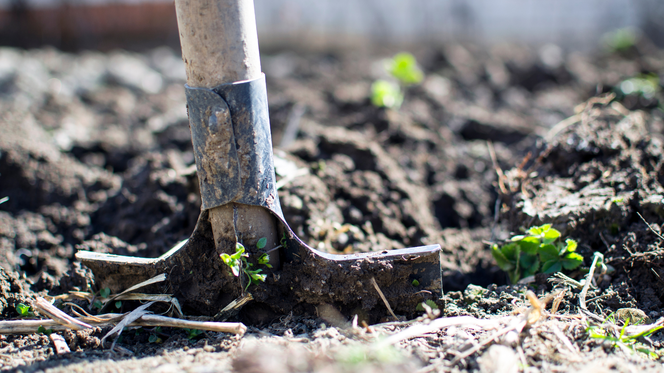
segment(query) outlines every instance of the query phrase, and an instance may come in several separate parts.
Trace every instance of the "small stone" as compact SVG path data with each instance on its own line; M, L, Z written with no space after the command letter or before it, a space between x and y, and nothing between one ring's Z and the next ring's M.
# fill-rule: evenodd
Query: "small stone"
M634 308L621 308L616 311L616 319L625 322L629 321L629 325L642 324L640 325L647 324L651 324L652 320L646 315L644 311Z
M519 361L516 353L512 348L501 345L492 345L478 360L480 367L480 371L483 373L517 373L519 370Z

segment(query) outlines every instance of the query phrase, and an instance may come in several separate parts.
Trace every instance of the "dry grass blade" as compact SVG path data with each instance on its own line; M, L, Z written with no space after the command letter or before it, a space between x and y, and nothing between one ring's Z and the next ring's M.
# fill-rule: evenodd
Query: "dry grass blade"
M457 317L450 317L437 319L427 324L419 324L409 327L404 330L389 337L379 343L379 346L390 345L398 343L404 340L422 336L426 334L436 332L442 329L453 326L473 326L485 329L493 329L499 327L500 323L494 320L486 320L480 319L470 316L459 316Z
M243 335L247 330L246 326L242 323L215 322L197 321L185 320L156 315L144 315L133 323L134 325L145 326L156 326L193 329L220 332L231 333L239 335Z
M236 315L243 306L250 301L254 299L250 292L245 294L236 299L231 302L212 318L216 321L224 321L233 316Z
M579 305L582 310L589 312L587 308L586 302L586 298L589 287L593 279L594 273L597 265L600 260L603 260L603 255L597 252L595 252L592 264L588 273L586 276L584 285L582 290L579 296Z
M102 338L101 343L103 347L106 339L116 333L118 337L119 337L123 329L130 324L142 316L150 312L145 310L155 302L150 302L141 306L129 313L110 331ZM115 340L110 348L113 349L115 345Z
M641 219L656 236L663 240L664 240L664 237L659 233L653 229L651 225L647 222L639 212L637 212L637 214Z
M167 277L165 273L163 273L158 275L140 283L133 286L125 290L120 293L110 297L104 302L106 303L112 301L121 296L143 287L156 283L165 281Z
M170 295L162 294L154 294L132 293L127 294L119 294L114 300L125 300L132 301L130 300L139 301L146 301L161 302L170 303L176 311L178 316L182 316L183 315L178 299Z
M371 277L371 282L374 287L378 293L381 299L382 299L390 314L395 320L399 320L395 314L394 313L389 303L378 285L374 277Z
M48 317L60 324L70 329L78 330L83 329L92 328L92 326L88 324L74 318L66 314L51 304L45 299L41 297L37 297L33 304L33 308L43 315Z

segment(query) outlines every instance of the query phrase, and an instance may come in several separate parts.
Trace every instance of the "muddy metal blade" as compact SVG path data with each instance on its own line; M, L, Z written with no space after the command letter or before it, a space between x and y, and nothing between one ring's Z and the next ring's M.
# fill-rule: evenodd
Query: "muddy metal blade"
M279 254L283 258L280 268L265 269L266 282L250 286L249 290L255 301L275 314L284 314L290 312L315 314L315 305L331 304L347 316L362 311L366 314L377 313L385 316L385 306L371 281L373 277L396 313L409 316L415 315L417 304L427 300L437 301L441 298L440 245L434 245L373 253L338 255L320 252L304 244L284 226L287 239L287 248L279 248ZM165 282L155 284L140 291L174 295L178 299L186 313L214 315L225 306L240 295L242 287L236 277L227 275L228 269L217 254L207 211L202 211L195 230L186 243L177 246L158 258L144 258L95 253L88 251L77 251L76 258L93 271L98 286L117 292L162 273L168 275Z
M120 291L160 273L166 273L169 279L151 290L176 295L184 309L197 314L214 315L226 305L243 294L246 281L231 274L220 258L208 218L208 210L231 203L241 205L256 206L269 210L277 221L279 236L284 238L278 251L279 265L275 268L263 270L267 275L265 282L250 285L254 306L278 314L293 311L314 314L316 304L330 304L348 315L359 312L385 315L385 305L373 283L373 279L396 313L413 316L418 303L428 300L439 300L442 295L442 282L439 245L435 245L374 253L335 255L324 253L307 246L293 232L284 219L276 188L265 82L265 78L218 86L213 89L187 87L187 99L192 139L200 185L203 209L194 232L187 242L156 259L117 256L80 251L75 256L92 270L100 287ZM250 256L257 258L265 251L247 247Z

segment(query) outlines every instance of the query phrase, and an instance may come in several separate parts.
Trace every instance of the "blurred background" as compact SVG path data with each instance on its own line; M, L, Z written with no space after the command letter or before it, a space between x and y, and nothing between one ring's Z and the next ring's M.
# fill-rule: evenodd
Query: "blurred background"
M664 2L657 0L559 0L555 1L525 0L291 0L255 0L257 22L262 48L329 48L334 46L363 45L369 43L396 44L458 42L503 42L537 44L554 43L566 49L582 50L596 47L604 34L612 30L628 27L642 31L649 39L661 46L664 42ZM173 0L0 0L0 45L27 47L51 45L63 50L97 49L104 50L115 48L142 49L160 45L179 46Z

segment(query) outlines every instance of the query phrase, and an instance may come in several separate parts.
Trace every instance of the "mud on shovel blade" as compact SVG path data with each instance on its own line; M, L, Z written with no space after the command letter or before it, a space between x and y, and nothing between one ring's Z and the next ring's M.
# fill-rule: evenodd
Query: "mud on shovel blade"
M373 320L386 314L384 303L373 284L373 278L396 314L414 316L418 303L428 300L438 301L442 295L442 282L439 245L352 255L335 255L321 252L306 245L296 236L283 217L276 188L269 120L265 79L260 72L256 40L243 40L256 38L252 0L175 0L188 79L186 88L190 125L202 201L202 211L190 239L158 258L140 258L80 251L75 256L93 271L99 287L118 292L163 272L168 280L140 291L172 294L178 299L187 314L215 315L225 306L242 295L247 284L246 278L233 276L220 257L222 253L233 254L236 242L243 243L250 255L248 259L253 264L262 253L270 251L272 268L263 268L266 280L247 287L254 299L244 311L258 310L265 314L314 313L316 304L330 304L346 315L361 313ZM222 81L230 76L232 83L211 85L207 83L191 87L203 76L219 75L194 64L198 51L191 45L219 39L199 36L208 30L196 22L188 24L182 18L202 16L212 29L220 27L209 17L216 11L226 36L238 35L245 50L257 49L237 59L239 63L219 61L223 68ZM269 241L275 243L258 250L256 243L262 234L261 219L274 228ZM222 49L218 54L210 53L211 46L202 49L207 56L232 55L243 48L233 48L234 41L215 46ZM244 28L239 32L228 32L236 27ZM209 8L209 2L224 3ZM200 37L195 42L188 39L193 35ZM190 32L187 28L200 28Z

